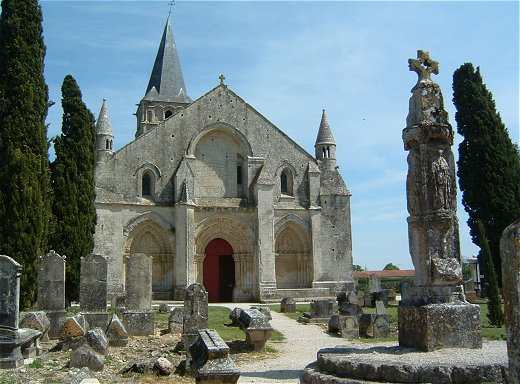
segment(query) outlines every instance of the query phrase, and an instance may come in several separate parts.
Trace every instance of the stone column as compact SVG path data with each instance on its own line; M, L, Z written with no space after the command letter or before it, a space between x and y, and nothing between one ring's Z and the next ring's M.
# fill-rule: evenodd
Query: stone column
M274 219L273 196L273 184L271 180L262 180L259 178L256 188L257 198L257 208L258 228L257 232L258 236L257 240L258 272L259 279L258 283L259 291L259 301L273 298L276 293L275 258L274 247L274 232L273 223Z
M81 258L80 289L80 306L82 313L91 327L99 327L105 330L108 325L109 319L109 315L107 311L107 274L108 264L107 260L104 256L95 254L90 254Z
M57 253L51 250L50 252L40 258L38 273L38 309L45 311L50 321L49 338L56 339L60 337L61 329L64 321L65 315L65 256L61 256Z
M505 314L507 330L507 337L509 364L509 376L511 384L520 384L520 219L504 230L500 243L501 256L502 262L502 289L505 307Z
M196 283L203 285L203 264L205 256L206 255L196 254L194 258L194 266L195 270L194 272L196 276Z
M195 230L194 217L194 204L191 201L178 203L175 208L176 247L175 268L174 267L175 283L174 296L175 300L183 300L185 289L188 285L196 280L196 272L194 267L195 247L195 243L194 234Z
M412 347L427 351L447 347L480 348L482 344L480 333L480 309L478 305L470 305L465 299L462 286L462 266L459 246L458 223L456 213L456 186L454 158L451 149L454 134L445 111L440 87L430 79L431 73L438 74L438 63L432 60L427 52L418 51L417 59L409 59L409 69L416 72L419 76L417 84L412 89L406 126L402 134L405 150L408 151L407 202L409 214L408 225L410 254L415 267L415 286L403 291L399 311L399 346Z

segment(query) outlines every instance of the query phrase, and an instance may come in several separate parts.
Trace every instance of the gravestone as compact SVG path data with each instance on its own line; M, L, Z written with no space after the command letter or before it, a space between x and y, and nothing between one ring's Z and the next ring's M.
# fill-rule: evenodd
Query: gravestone
M170 314L168 320L168 329L170 333L173 333L181 331L182 333L183 321L183 317L184 309L181 307L174 307L170 312Z
M21 265L11 258L4 255L0 255L0 369L9 369L16 368L23 365L23 359L35 356L39 354L39 339L42 333L33 329L19 329L19 308Z
M454 157L451 149L454 133L443 105L441 88L431 80L431 73L438 74L438 63L430 58L428 52L418 51L416 59L409 59L409 69L418 73L418 82L412 89L406 126L402 134L405 150L408 151L408 172L406 184L407 195L409 247L415 269L415 285L403 291L398 313L399 331L399 346L417 348L424 351L453 347L466 348L481 348L482 342L480 332L480 307L466 302L462 285L462 262L460 253L458 221L456 210L456 186Z
M40 257L40 262L38 272L38 309L45 311L50 322L50 328L48 333L49 339L59 339L61 330L65 319L65 264L66 258L52 250L45 255Z
M152 258L143 253L132 254L127 260L126 267L126 310L123 315L123 322L129 335L140 336L152 335L154 332L154 314L152 310Z
M90 326L106 329L110 318L107 309L107 260L104 256L95 254L90 254L81 258L80 293L80 306L82 314Z
M381 315L386 315L386 309L384 304L383 301L378 301L380 300L376 301L376 314Z
M369 291L372 293L379 292L382 290L381 287L381 282L379 277L374 273L370 275L369 284Z
M512 384L520 384L520 220L518 220L505 229L502 235L500 245L502 264L502 284L504 300L506 325L507 325L507 337L509 364L509 376Z
M281 300L280 307L281 314L282 313L292 313L296 312L296 304L293 298L286 297Z
M354 291L348 294L345 292L341 292L337 294L338 312L339 314L345 316L359 316L362 311L361 307L357 304L358 302L357 294Z
M198 331L208 327L208 294L204 287L200 284L194 283L187 288L185 292L183 322L183 331L182 338L186 354L186 368L191 370L191 359L190 349L197 339L199 335Z

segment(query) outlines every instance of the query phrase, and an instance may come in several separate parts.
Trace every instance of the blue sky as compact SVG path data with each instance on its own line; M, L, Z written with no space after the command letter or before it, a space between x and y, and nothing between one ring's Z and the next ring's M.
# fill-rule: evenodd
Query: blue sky
M466 61L480 66L485 82L494 95L498 109L515 143L519 141L519 6L517 2L239 2L177 2L173 12L173 28L189 95L195 100L218 83L218 74L224 73L228 86L312 154L322 108L326 108L337 143L338 164L352 194L352 222L354 263L380 270L389 261L405 268L413 266L409 255L406 219L405 179L407 167L401 136L407 113L410 90L416 81L416 74L408 71L407 59L415 56L417 48L430 51L432 58L440 62L440 74L434 78L442 87L446 107L455 130L451 84L453 71ZM107 98L115 137L115 147L119 148L131 141L135 133L135 105L143 97L168 12L168 2L72 1L43 1L42 5L44 17L44 36L47 47L45 72L51 99L58 102L49 112L49 137L58 134L61 126L60 87L64 76L70 73L77 79L88 107L97 115L103 98ZM469 237L465 212L459 203L461 249L464 256L475 254L476 250ZM456 136L455 155L461 138Z

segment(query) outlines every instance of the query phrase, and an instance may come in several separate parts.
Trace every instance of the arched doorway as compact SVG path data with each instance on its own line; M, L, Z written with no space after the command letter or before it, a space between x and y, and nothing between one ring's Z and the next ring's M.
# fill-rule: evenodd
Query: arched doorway
M277 288L282 289L309 288L312 286L312 278L313 274L312 259L310 251L310 242L307 234L302 226L291 222L286 225L277 235L275 245L275 268Z
M233 257L233 249L229 243L222 239L218 238L209 242L205 250L205 256L203 266L203 284L208 292L208 300L211 302L231 302L233 298L233 289L235 285L235 267Z

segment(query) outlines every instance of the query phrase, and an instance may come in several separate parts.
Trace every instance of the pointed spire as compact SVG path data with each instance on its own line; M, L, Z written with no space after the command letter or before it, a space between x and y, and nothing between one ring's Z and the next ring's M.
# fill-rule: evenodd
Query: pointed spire
M109 116L108 111L108 107L106 101L106 99L103 99L102 107L101 107L100 111L99 116L96 123L96 133L99 135L108 135L112 136L113 134Z
M190 103L191 99L187 96L187 92L174 39L170 20L170 16L168 16L153 68L146 91L145 99L176 102L183 103Z
M323 109L322 114L321 122L320 125L319 130L315 144L316 145L320 144L324 144L335 145L336 143L328 122L328 118L325 109Z

